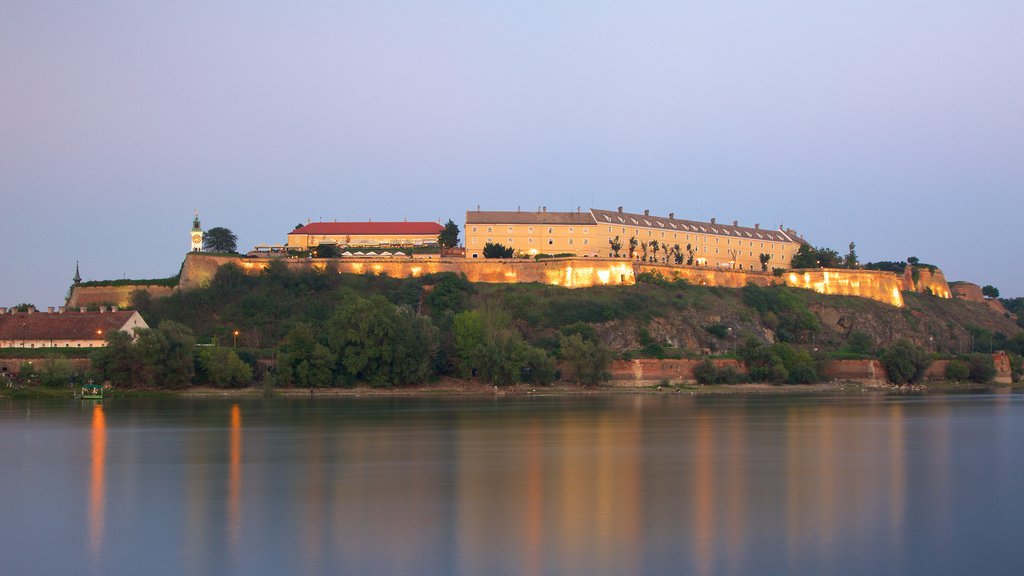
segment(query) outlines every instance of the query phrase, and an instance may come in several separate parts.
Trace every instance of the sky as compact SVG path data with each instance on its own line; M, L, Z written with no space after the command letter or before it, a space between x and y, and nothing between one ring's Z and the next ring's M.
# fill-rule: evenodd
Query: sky
M1024 296L1024 277L1019 254L1024 196L1024 5L1018 1L679 1L292 1L0 1L0 240L3 244L0 304L62 305L78 261L84 279L164 278L176 274L188 248L194 209L205 227L224 226L237 233L241 251L260 243L285 243L287 231L308 220L453 220L463 226L466 210L614 208L684 218L794 228L811 243L845 253L852 240L862 261L918 259L942 267L948 279L995 285L1005 297Z

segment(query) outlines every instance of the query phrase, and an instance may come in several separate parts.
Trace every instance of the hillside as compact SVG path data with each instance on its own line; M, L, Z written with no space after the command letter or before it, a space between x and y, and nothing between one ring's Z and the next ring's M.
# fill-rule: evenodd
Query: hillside
M809 350L834 351L843 349L852 333L866 333L878 347L905 338L940 353L969 352L971 347L986 351L1012 339L1024 339L1017 323L979 303L904 292L906 307L898 308L863 298L825 295L784 286L732 288L694 286L641 274L636 286L605 286L574 290L541 284L473 284L451 274L428 275L419 278L395 279L384 276L299 272L275 265L261 276L248 276L231 266L220 268L207 287L156 299L142 298L136 304L151 326L167 318L188 325L202 341L231 339L233 330L239 330L238 346L274 349L296 323L307 323L315 329L329 320L336 307L355 296L382 295L386 300L431 318L443 333L450 328L452 314L467 310L502 310L526 341L546 350L556 348L560 332L590 331L617 355L696 355L703 350L722 351L734 349L750 336L765 342L785 341Z

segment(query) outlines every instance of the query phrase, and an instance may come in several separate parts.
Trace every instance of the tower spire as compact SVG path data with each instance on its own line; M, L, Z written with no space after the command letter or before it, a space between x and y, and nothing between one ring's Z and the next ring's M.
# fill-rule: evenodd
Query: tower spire
M76 271L74 276L73 279L74 284L78 285L81 281L81 278L79 270L79 263L76 259Z

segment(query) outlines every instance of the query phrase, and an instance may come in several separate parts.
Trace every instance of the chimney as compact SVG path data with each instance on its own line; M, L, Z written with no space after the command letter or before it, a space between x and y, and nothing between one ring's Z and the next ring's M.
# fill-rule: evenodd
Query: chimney
M107 309L107 307L105 306L100 306L99 309L99 311L101 314L106 313Z
M80 307L79 309L80 313L85 313L87 311L86 307Z
M54 308L53 306L49 306L47 309L47 313L49 314L53 314L54 312Z
M58 307L58 311L61 315L62 314L65 312L65 306L60 306Z
M669 213L669 218L670 220L674 220L674 213L672 212Z
M757 230L761 229L760 228L759 222L754 224L754 229Z
M542 210L545 214L547 212L547 208L548 207L544 206L543 205Z
M36 310L34 306L28 306L27 309L28 314L32 314L36 312Z
M623 206L618 206L617 209L618 212L621 213L623 212Z
M710 220L711 225L716 223L716 218L712 217Z
M110 311L113 312L118 312L119 309L118 306L111 306Z
M8 313L7 312L7 308L5 307L0 307L0 315Z
M644 211L644 215L647 216L649 216L649 209L645 209Z
M736 227L738 227L738 220L734 220L733 222L733 226Z

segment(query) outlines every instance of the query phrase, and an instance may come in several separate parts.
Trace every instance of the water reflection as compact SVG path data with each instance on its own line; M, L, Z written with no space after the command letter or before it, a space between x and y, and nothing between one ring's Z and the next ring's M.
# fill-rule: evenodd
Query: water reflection
M1024 407L1020 394L960 399L698 399L642 397L484 401L430 400L251 401L153 404L158 410L125 403L91 407L89 456L69 479L88 478L86 534L80 547L99 573L118 573L145 560L152 574L611 574L786 574L943 573L999 573L974 566L979 558L999 559L1001 566L1024 567L1024 553L1011 540L1024 529L1024 505L1016 494L1024 469ZM65 461L60 440L35 442L33 451L14 451L0 444L0 479L27 487L45 480L11 475L46 470L44 479L59 478L67 469L40 463ZM24 493L24 504L0 495L3 509L32 509L45 525L59 525L63 508L52 503L60 488ZM62 573L83 560L66 551L40 555L36 549L32 573ZM31 438L53 414L35 412L32 420L16 420L11 411L0 415L0 426ZM17 555L33 550L31 531L0 525L0 535ZM107 494L138 495L145 503L108 499Z
M95 403L92 408L90 443L90 464L88 512L89 524L88 533L90 554L94 562L99 560L102 551L105 527L106 486L105 481L106 453L106 423L102 404Z

